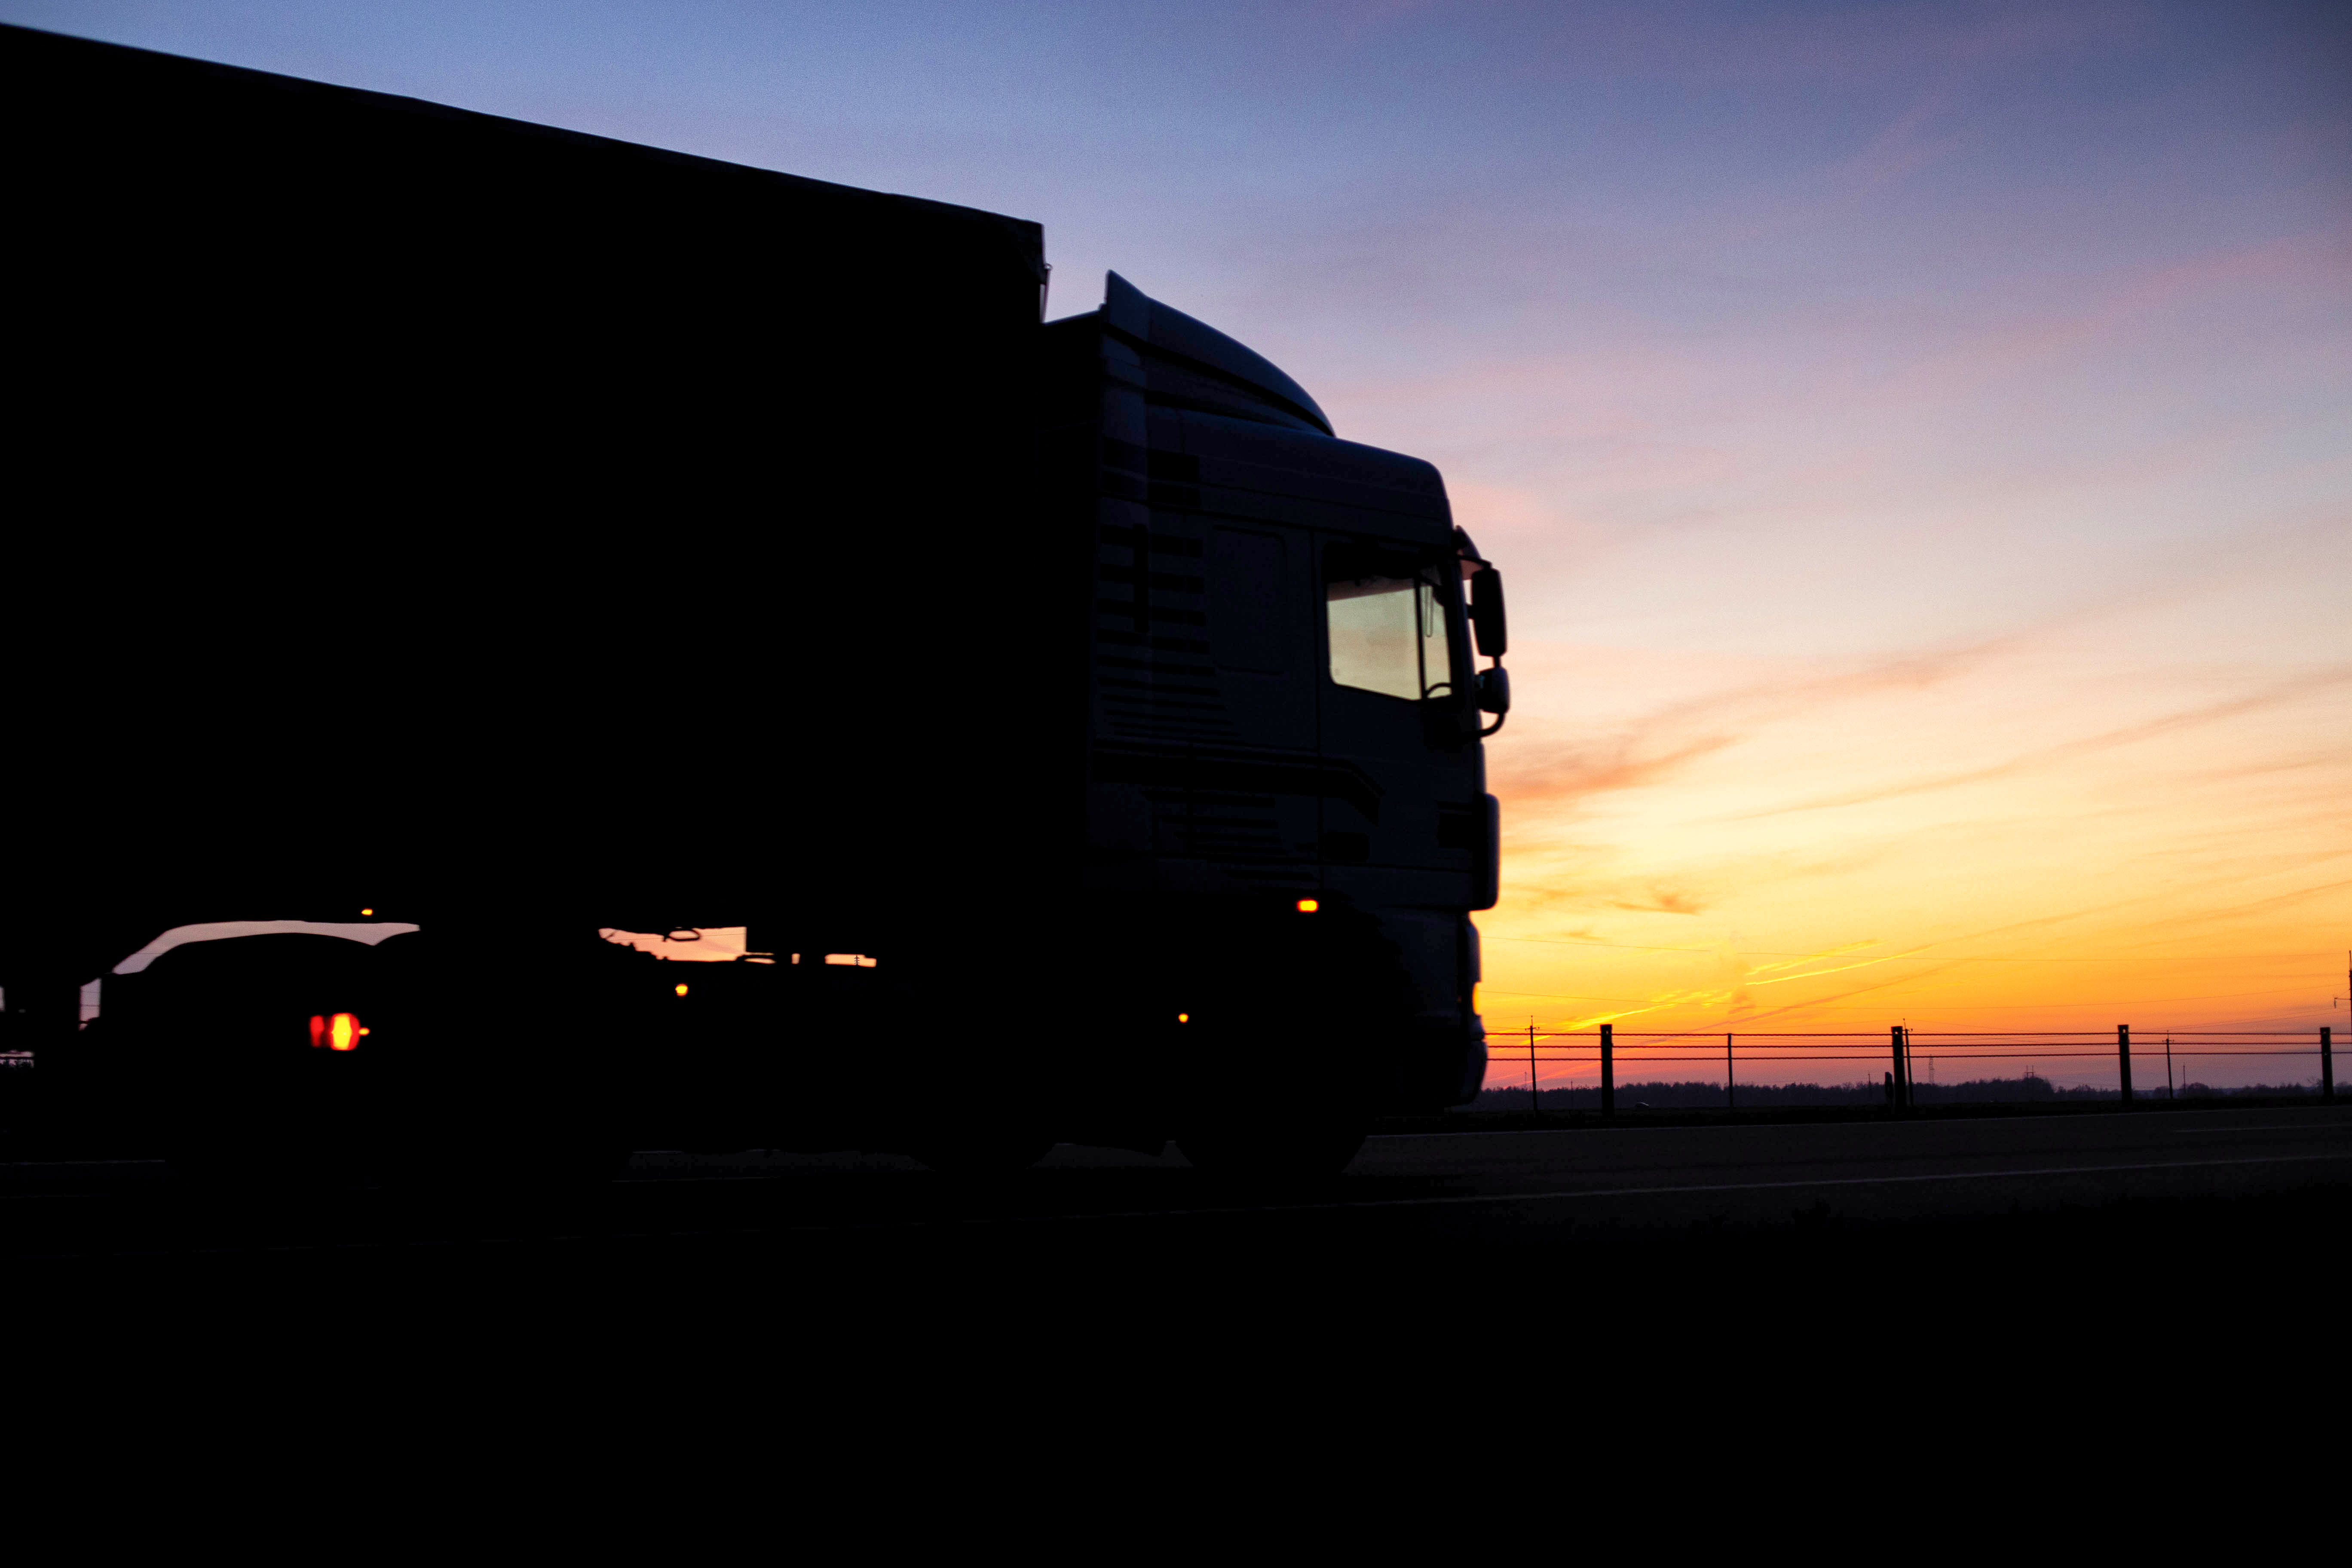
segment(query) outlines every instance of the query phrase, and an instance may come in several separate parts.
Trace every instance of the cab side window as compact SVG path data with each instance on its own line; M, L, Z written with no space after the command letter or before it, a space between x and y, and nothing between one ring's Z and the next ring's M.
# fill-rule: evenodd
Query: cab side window
M1358 546L1335 544L1327 549L1325 577L1330 677L1336 684L1413 701L1452 692L1452 659L1441 568L1421 566L1407 558L1391 556Z

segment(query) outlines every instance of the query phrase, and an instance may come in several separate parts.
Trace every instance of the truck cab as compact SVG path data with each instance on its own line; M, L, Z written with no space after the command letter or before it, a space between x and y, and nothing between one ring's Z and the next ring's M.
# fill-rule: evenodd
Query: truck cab
M1295 1123L1300 1100L1332 1104L1314 1085L1349 1080L1362 1094L1337 1115L1459 1104L1476 1092L1486 1056L1473 998L1479 955L1470 912L1493 906L1497 812L1485 786L1483 741L1500 681L1475 669L1475 646L1503 651L1498 580L1475 632L1465 584L1492 570L1453 521L1441 476L1426 461L1339 439L1314 398L1280 370L1236 341L1142 293L1112 273L1099 310L1047 324L1045 391L1066 417L1057 449L1085 474L1071 510L1091 525L1085 888L1090 905L1131 912L1111 929L1147 931L1155 956L1098 952L1094 963L1132 999L1154 998L1170 1080L1250 1076L1264 1101ZM1238 1005L1252 1016L1202 1026Z

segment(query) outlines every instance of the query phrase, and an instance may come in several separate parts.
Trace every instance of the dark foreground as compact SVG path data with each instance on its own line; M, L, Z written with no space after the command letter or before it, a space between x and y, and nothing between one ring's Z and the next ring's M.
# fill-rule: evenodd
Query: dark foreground
M2206 1313L2272 1303L2286 1315L2338 1267L2352 1205L2352 1113L2316 1106L2121 1117L1498 1132L1376 1137L1342 1179L1282 1190L1219 1185L1181 1162L1066 1147L1017 1179L957 1184L890 1156L639 1156L625 1179L597 1190L481 1188L266 1193L193 1189L153 1162L49 1163L0 1167L0 1237L22 1300L65 1299L94 1285L112 1306L277 1312L299 1300L356 1321L411 1317L446 1326L453 1301L493 1318L528 1300L568 1321L620 1303L767 1342L817 1323L871 1352L881 1324L922 1320L924 1345L997 1317L1045 1314L1071 1343L1101 1333L1238 1326L1230 1314L1317 1312L1361 1328L1400 1314L1454 1342L1439 1359L1454 1371L1502 1352L1517 1324L1580 1322L1639 1345L1685 1325L1821 1327L1823 1309L1860 1338L2022 1330L2094 1333L2105 1344ZM2308 1318L2307 1352L2340 1364L2343 1331Z
M2131 1452L2239 1440L2265 1461L2344 1376L2347 1334L2339 1286L2352 1198L2352 1114L2315 1107L2126 1116L1397 1136L1375 1140L1343 1179L1276 1192L1216 1184L1167 1160L1065 1148L1017 1180L959 1184L893 1157L639 1157L626 1179L594 1192L501 1188L265 1194L189 1188L152 1162L0 1165L0 1273L20 1386L57 1390L18 1429L80 1454L156 1442L177 1461L253 1419L329 1467L373 1444L428 1474L504 1478L558 1448L644 1487L649 1464L817 1513L846 1506L887 1533L938 1507L919 1494L961 1477L1030 1529L1029 1498L1073 1475L1155 1531L1238 1487L1282 1493L1337 1468L1380 1528L1437 1527L1503 1479L1578 1500L1685 1457L1726 1454L1765 1471L1897 1452L2067 1463L2099 1432ZM875 1500L916 1474L918 1496Z
M188 1188L153 1163L0 1166L0 1270L18 1367L55 1383L95 1444L155 1426L175 1443L257 1409L303 1445L391 1442L437 1465L455 1445L488 1475L548 1441L746 1474L812 1506L905 1472L1012 1474L1013 1496L1074 1464L1123 1486L1167 1458L1268 1485L1334 1463L1411 1518L1449 1519L1490 1479L1485 1448L1527 1446L1556 1471L1628 1473L1726 1444L1775 1461L1875 1452L1895 1435L1984 1455L2103 1424L2119 1433L2283 1431L2345 1373L2347 1333L2339 1285L2352 1201L2352 1114L2314 1107L2104 1117L1417 1135L1375 1139L1344 1178L1282 1191L1221 1185L1167 1160L1066 1148L1014 1180L959 1184L893 1157L639 1157L628 1178L594 1192L499 1188L265 1194Z

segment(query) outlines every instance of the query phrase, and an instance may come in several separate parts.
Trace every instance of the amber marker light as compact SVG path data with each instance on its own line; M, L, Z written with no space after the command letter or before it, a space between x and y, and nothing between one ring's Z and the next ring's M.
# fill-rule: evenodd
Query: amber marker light
M1312 899L1302 899L1297 900L1297 907L1299 913L1310 913L1317 912L1319 907L1318 900Z
M1177 1020L1180 1024L1185 1024L1189 1023L1189 1013L1180 1013L1177 1016Z
M365 918L373 916L374 910L373 908L364 908L360 910L361 917Z
M679 983L674 986L674 992L678 996L683 997L688 994L689 987L687 983Z
M325 1033L327 1048L338 1052L349 1052L356 1049L360 1037L363 1032L355 1016L346 1013L337 1013L328 1019Z

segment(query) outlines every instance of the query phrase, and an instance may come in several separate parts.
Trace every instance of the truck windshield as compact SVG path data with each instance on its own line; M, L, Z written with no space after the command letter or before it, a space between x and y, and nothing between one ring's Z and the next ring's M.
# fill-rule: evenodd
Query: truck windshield
M1327 586L1329 672L1336 684L1412 700L1448 694L1452 689L1450 641L1440 567L1399 572L1400 563L1370 560L1350 547L1334 546L1329 554Z

